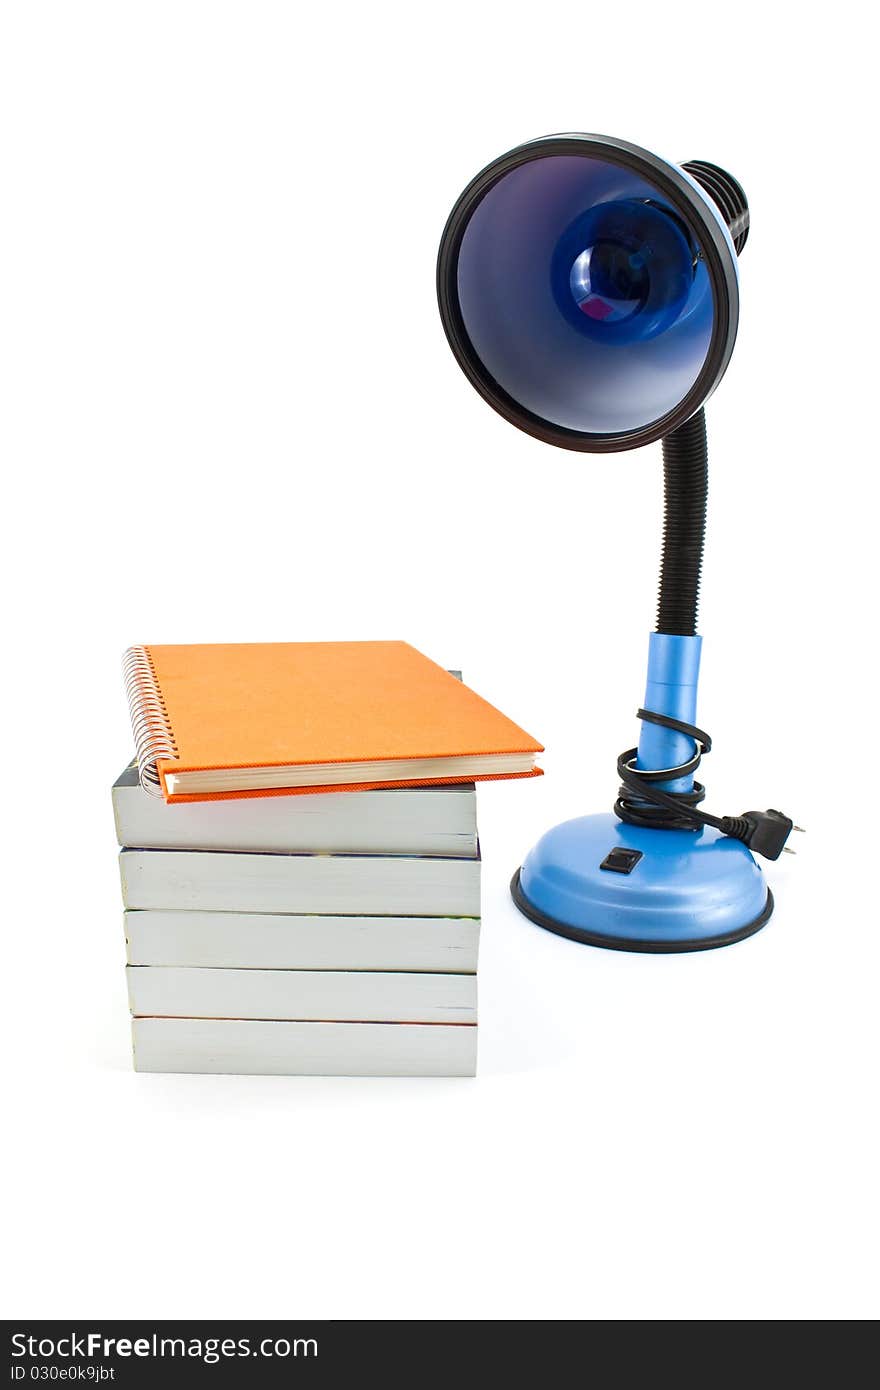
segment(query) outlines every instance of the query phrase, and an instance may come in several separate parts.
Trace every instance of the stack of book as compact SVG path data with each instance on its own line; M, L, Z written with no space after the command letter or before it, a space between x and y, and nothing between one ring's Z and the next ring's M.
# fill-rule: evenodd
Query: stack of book
M476 978L480 915L480 875L474 784L167 805L142 789L134 766L116 780L113 797L122 879L128 981L136 1070L149 1071L473 1075L476 1058Z
M476 1064L476 978L480 921L480 864L473 776L529 776L537 744L470 691L403 643L234 648L136 648L127 655L126 677L139 759L118 778L112 793L120 859L135 1067L139 1071L349 1075L474 1075ZM375 786L389 761L404 784ZM367 757L352 758L354 744L367 750Z

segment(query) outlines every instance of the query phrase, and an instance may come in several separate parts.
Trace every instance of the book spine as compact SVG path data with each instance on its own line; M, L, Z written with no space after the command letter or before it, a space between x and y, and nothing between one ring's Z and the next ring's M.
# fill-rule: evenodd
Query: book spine
M123 659L123 673L135 745L140 785L150 794L161 797L162 791L157 765L158 759L177 758L177 750L165 705L148 650L142 646L128 648Z

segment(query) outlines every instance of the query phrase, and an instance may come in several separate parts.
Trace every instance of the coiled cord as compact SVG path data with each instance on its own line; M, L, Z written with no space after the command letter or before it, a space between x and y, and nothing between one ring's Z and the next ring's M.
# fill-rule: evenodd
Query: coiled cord
M765 858L776 859L786 846L786 841L792 829L799 830L787 816L777 810L751 811L739 816L717 817L698 808L705 796L705 787L695 780L691 792L678 793L662 790L656 783L692 775L712 746L710 736L698 727L645 709L638 709L640 719L683 734L695 742L695 750L690 759L674 767L660 770L641 770L636 767L637 748L628 749L619 756L617 764L621 785L614 811L618 818L633 825L653 828L695 830L708 826L742 842Z
M711 751L711 739L705 731L681 721L640 708L636 715L640 719L683 734L695 740L695 752L689 760L675 767L659 770L644 770L636 767L637 748L626 749L617 759L617 771L622 783L613 810L620 819L630 824L668 829L696 829L701 824L713 824L715 819L694 811L705 798L705 787L695 780L691 792L667 792L656 784L691 775L698 769L704 755Z

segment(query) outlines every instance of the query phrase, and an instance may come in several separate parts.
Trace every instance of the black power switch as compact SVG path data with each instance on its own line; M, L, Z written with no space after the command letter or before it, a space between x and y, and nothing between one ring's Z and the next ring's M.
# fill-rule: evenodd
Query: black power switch
M642 851L620 847L616 847L610 851L600 865L600 869L626 874L630 874L643 856Z

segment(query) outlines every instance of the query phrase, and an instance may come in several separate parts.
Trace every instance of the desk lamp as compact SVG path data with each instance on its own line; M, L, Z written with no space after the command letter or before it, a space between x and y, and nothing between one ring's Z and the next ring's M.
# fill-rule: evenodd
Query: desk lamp
M718 817L700 809L706 791L694 776L712 742L695 722L701 640L696 627L707 496L707 453L704 403L721 379L732 353L738 322L738 258L750 230L747 200L735 178L703 160L675 166L624 140L569 133L525 143L494 161L473 179L456 202L441 239L437 276L439 307L446 335L458 363L475 389L503 418L544 442L574 450L607 454L662 440L665 494L665 521L656 630L650 635L646 692L638 744L617 759L621 788L612 813L579 817L550 829L528 854L510 884L515 904L534 923L579 942L626 950L676 953L727 945L755 933L771 916L774 900L753 854L778 859L794 825L777 810Z

